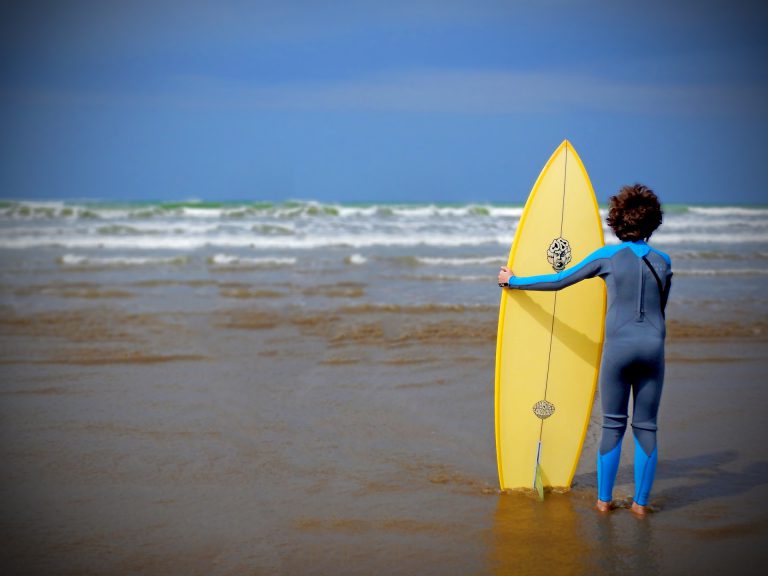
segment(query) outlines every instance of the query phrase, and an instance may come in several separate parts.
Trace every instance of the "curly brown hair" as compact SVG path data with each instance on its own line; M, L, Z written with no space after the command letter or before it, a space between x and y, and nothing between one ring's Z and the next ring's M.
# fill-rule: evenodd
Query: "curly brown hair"
M610 197L609 213L606 221L620 240L625 241L647 240L662 223L663 212L657 196L650 188L641 184L635 184L634 186L623 186L617 195Z

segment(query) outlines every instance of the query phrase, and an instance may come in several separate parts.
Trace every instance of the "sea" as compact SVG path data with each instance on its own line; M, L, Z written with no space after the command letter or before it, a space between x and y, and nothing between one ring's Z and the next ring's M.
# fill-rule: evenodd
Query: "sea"
M523 209L523 205L477 204L345 204L310 201L157 202L7 201L0 202L0 257L3 263L0 279L5 287L5 305L56 306L56 298L23 302L15 286L92 283L118 288L127 283L146 290L141 306L146 310L167 308L169 298L183 310L207 306L223 281L275 291L301 287L294 303L312 309L325 307L328 299L310 288L331 282L351 289L365 285L365 299L377 304L445 305L482 306L499 302L495 278L499 266L505 264ZM674 318L740 321L768 313L768 206L742 206L666 205L662 227L652 236L651 244L672 256L675 277L669 311ZM606 226L606 243L617 242Z

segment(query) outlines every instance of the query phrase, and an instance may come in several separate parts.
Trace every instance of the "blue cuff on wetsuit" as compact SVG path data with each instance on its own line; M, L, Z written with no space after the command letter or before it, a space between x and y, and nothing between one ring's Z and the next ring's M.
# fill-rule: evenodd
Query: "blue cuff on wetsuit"
M611 450L605 454L601 454L598 449L597 463L598 497L601 501L608 502L612 501L613 489L619 466L621 450L621 441Z
M656 446L650 455L647 455L635 437L635 460L634 464L635 482L635 492L634 501L639 505L643 506L647 505L655 474L658 457Z

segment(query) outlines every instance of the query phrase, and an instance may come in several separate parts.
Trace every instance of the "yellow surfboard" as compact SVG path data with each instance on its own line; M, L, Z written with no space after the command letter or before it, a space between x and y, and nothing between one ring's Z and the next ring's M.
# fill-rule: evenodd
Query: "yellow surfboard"
M597 382L603 338L606 301L604 281L595 277L557 292L502 290L498 328L495 379L495 424L498 470L501 489L540 489L544 486L570 488L585 437ZM509 255L508 265L516 276L550 274L573 266L605 243L596 198L586 170L571 144L566 140L554 152L536 181L526 203Z

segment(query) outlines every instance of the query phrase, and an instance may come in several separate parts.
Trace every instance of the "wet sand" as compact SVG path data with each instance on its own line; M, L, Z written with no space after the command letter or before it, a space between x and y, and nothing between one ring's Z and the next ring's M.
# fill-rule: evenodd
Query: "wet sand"
M147 312L141 308L143 290L163 290L163 283L150 285L60 285L31 289L13 297L66 299L66 308L27 312L5 305L0 316L0 393L1 459L0 561L5 573L22 574L712 574L762 574L768 530L768 471L765 319L711 323L670 318L666 383L660 418L660 462L651 504L658 512L641 521L624 508L604 517L594 512L599 409L595 410L572 491L538 501L530 494L498 494L493 425L493 373L496 321L496 306L379 306L363 301L364 283L326 283L311 292L326 299L325 310L304 309L290 297L307 290L299 285L283 287L221 283L210 310ZM616 494L626 505L632 491L631 438L626 439Z

